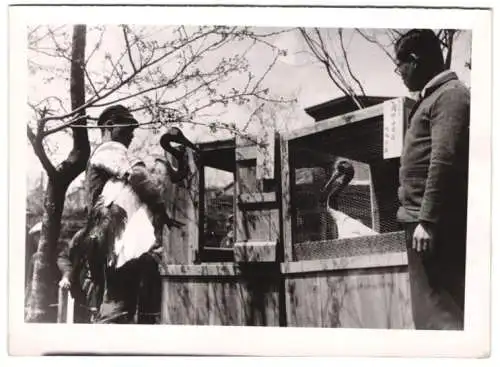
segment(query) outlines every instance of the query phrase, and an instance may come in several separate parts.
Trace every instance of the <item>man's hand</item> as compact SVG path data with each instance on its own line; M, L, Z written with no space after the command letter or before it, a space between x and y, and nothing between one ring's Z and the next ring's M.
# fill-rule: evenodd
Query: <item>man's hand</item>
M71 283L67 276L63 276L59 283L59 287L65 289L69 289L71 285Z
M433 224L429 223L421 222L416 228L413 234L413 238L412 245L413 249L418 252L432 251L433 247L434 235L434 228Z

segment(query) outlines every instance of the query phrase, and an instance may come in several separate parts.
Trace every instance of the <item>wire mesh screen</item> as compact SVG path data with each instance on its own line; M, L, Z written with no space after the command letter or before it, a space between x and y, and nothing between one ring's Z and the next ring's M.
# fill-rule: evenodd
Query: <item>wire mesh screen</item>
M210 171L205 170L205 174L209 173L212 179L205 183L204 198L204 247L210 247L230 248L234 245L233 224L234 186L234 179L233 174L210 167Z
M369 179L355 179L362 175L358 173L352 183L348 185L336 196L335 200L325 201L324 187L332 173L333 164L320 167L306 167L295 169L295 179L292 185L292 204L294 212L293 238L295 243L310 241L330 240L339 238L339 226L344 223L338 223L338 211L348 221L354 222L360 228L366 227L368 231L372 229L372 214ZM367 172L368 166L359 162L352 162L358 171Z

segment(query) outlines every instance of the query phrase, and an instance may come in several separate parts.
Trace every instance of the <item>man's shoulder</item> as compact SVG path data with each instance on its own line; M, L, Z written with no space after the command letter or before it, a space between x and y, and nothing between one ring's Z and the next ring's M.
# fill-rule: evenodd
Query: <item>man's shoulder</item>
M463 82L458 79L453 79L443 84L439 89L436 94L436 98L443 96L452 96L461 97L469 99L470 97L470 90Z
M99 165L103 164L110 163L117 160L124 160L127 156L127 149L122 143L111 141L100 144L94 151L91 156L89 161L91 165L95 164Z
M118 142L112 141L108 141L110 142L105 142L97 146L92 155L93 156L107 154L124 153L128 152L126 146Z

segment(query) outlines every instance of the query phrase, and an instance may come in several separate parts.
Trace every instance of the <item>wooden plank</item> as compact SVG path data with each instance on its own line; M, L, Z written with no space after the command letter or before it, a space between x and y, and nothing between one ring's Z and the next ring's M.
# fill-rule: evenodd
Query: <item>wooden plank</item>
M193 311L192 313L193 317L190 324L199 325L210 325L210 317L212 305L213 301L210 296L210 288L208 279L204 278L193 280L189 281L189 286L193 295L191 307Z
M207 263L205 264L197 264L177 265L168 264L161 269L161 275L165 277L199 277L203 276L228 277L233 277L240 276L241 272L238 266L233 263Z
M238 202L241 204L246 204L269 203L275 203L277 202L276 193L274 192L256 192L252 193L244 193L239 195L238 198Z
M280 326L280 297L276 282L274 283L271 290L264 293L265 315L265 326Z
M341 126L350 124L376 117L383 114L383 103L381 103L370 107L355 111L318 122L313 125L293 130L289 133L285 133L284 137L288 140L296 139L308 135L315 134Z
M234 245L234 262L276 262L276 241L248 241L246 242L236 242Z
M164 260L166 264L173 263L182 264L193 263L195 258L199 240L199 218L198 214L199 200L199 188L200 174L194 160L194 155L192 150L188 148L187 152L188 156L189 172L188 177L181 182L174 184L166 177L165 190L165 198L168 214L173 218L183 223L183 227L170 229L166 226L164 226L162 238L164 249ZM168 154L167 159L173 159Z
M319 285L319 278L315 275L310 276L295 277L287 277L285 280L286 298L286 306L287 326L294 327L317 327L321 326L321 304L320 299L321 295Z
M371 218L372 224L371 228L375 231L380 233L381 231L380 224L379 205L377 199L374 183L372 177L372 172L370 169L369 173L370 177L370 204Z
M236 222L236 242L268 240L270 239L271 227L270 213L269 210L240 210L241 219Z
M411 328L411 323L401 315L408 315L407 282L404 277L405 271L390 268L388 269L374 269L359 271L349 271L345 273L323 273L319 278L321 295L322 327L362 328L393 329Z
M311 260L282 263L281 266L281 272L284 274L303 273L320 272L336 270L358 269L362 269L386 267L398 267L407 265L407 257L406 252L395 252L397 253L377 254L362 256L327 259Z
M257 159L257 146L253 145L255 146L250 146L238 147L236 150L236 161L255 160Z
M280 137L280 160L281 182L281 220L282 224L281 237L283 253L282 255L285 262L292 261L293 257L292 249L292 214L291 199L290 172L289 157L288 142L284 137Z
M189 282L185 280L182 281L169 279L163 279L162 306L162 323L182 325L185 324L192 324L195 316L193 307L194 295L193 291L189 285Z
M270 230L269 239L275 242L279 242L280 240L280 210L278 209L271 209L269 210L270 220L270 227L269 225Z
M224 279L213 280L215 281L210 282L210 290L212 306L210 310L210 325L224 325L243 326L241 314L241 300L237 282L233 280L231 281Z
M257 168L256 175L258 180L267 179L274 179L275 175L274 171L275 169L275 134L270 125L266 125L263 139L263 143L257 147L257 157L256 162Z
M409 276L409 272L406 271L402 272L395 272L392 274L393 288L388 288L391 298L391 305L398 305L397 311L399 311L399 317L393 321L391 327L405 329L414 329L414 324L413 320L411 298Z
M262 192L261 188L256 178L256 165L247 165L239 164L237 167L236 185L235 186L237 190L236 194L238 196L242 194L252 193L257 192Z
M220 151L220 150L233 149L235 148L235 139L224 139L222 140L217 140L202 142L197 143L198 148L203 152Z
M276 279L267 277L258 276L258 277L243 278L240 289L241 295L244 325L251 326L279 326L279 293L277 287Z

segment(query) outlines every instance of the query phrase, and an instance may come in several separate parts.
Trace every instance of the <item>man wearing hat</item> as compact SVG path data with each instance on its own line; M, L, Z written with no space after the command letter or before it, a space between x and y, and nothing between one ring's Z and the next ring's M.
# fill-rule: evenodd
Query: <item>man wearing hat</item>
M418 101L411 111L401 159L399 197L401 204L397 214L398 219L405 227L413 317L416 329L444 329L459 330L463 329L467 211L470 94L468 88L461 83L454 72L445 69L439 39L432 30L413 29L400 37L395 46L397 61L396 71L402 78L409 91L418 93Z
M87 265L92 275L92 285L86 288L92 289L92 294L86 294L87 302L98 308L97 322L106 323L130 323L135 315L142 276L150 271L149 267L158 265L146 256L141 256L126 263L118 268L116 264L116 256L113 245L123 232L126 224L131 218L127 218L127 210L113 200L113 191L107 190L107 196L103 199L103 190L110 187L108 183L116 183L117 188L129 186L154 216L155 222L164 223L170 226L180 225L168 217L164 200L158 187L141 161L129 157L127 150L133 138L134 131L138 124L128 109L120 105L114 105L103 111L98 120L98 124L102 129L102 144L96 148L89 160L86 172L86 190L88 206L88 224L80 233L66 257L71 258L72 268L69 282L66 270L61 286L71 287L72 283L78 282L78 287L83 288L82 283ZM120 186L119 181L126 184ZM116 198L121 194L117 191ZM146 306L145 313L149 313Z

